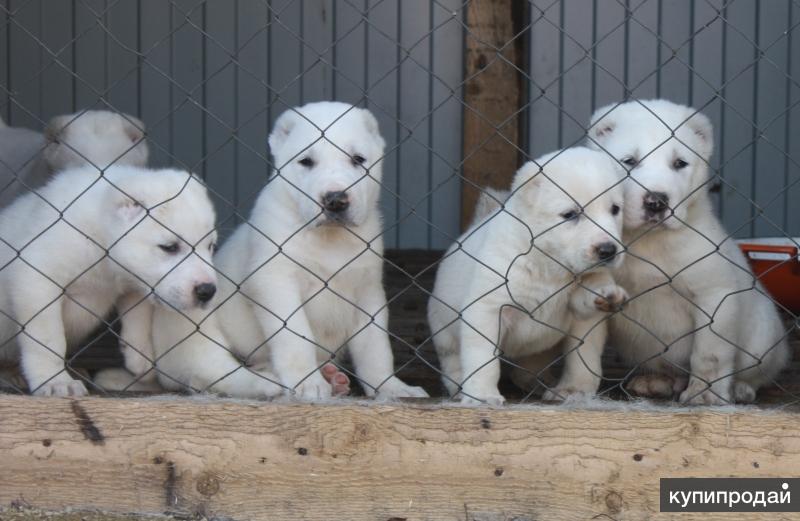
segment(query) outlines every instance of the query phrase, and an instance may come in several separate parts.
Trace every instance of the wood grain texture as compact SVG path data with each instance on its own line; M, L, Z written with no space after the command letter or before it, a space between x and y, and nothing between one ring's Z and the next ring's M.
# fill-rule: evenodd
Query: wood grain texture
M380 520L594 519L645 520L670 518L657 512L659 477L720 476L791 476L800 464L800 446L795 415L749 411L736 413L703 409L689 412L579 411L554 408L492 410L415 405L362 405L354 402L323 406L190 400L84 399L80 400L0 397L0 505L21 504L44 509L84 508L141 513L176 512L237 519ZM682 520L714 519L710 514L680 514ZM769 519L792 518L773 514Z
M471 221L475 204L480 193L479 187L491 186L499 188L508 188L519 163L519 115L522 104L522 92L518 66L521 55L518 43L515 39L514 21L515 9L513 0L472 1L466 7L466 21L468 28L466 34L464 109L464 156L461 221L462 229L467 227Z

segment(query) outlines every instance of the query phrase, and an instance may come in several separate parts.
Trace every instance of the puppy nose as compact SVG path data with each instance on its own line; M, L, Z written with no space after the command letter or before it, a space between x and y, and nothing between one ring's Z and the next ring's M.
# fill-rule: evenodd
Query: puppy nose
M217 287L212 283L202 283L194 286L194 292L195 296L199 302L203 303L207 302L212 299L215 294Z
M596 253L599 259L605 261L610 259L616 255L617 251L617 246L613 243L609 242L605 242L600 244L595 247Z
M644 198L643 205L646 211L653 214L657 214L665 211L668 207L669 198L667 194L663 192L649 192Z
M349 202L348 195L343 191L335 191L333 192L328 192L323 195L322 201L322 205L324 209L330 212L339 213L346 211L349 206Z

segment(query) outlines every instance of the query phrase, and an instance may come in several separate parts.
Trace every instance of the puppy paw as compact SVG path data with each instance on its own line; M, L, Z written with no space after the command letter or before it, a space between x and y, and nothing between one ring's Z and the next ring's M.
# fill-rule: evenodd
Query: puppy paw
M73 396L78 397L88 395L88 391L83 383L68 377L57 377L40 386L33 391L34 396L53 396L62 397Z
M691 378L686 389L680 396L680 402L692 405L723 405L732 403L729 388L726 388L724 384L720 384L710 385L702 380Z
M596 390L588 389L583 389L571 386L562 387L558 386L556 387L545 391L542 396L542 401L565 401L571 398L576 398L591 397L596 394Z
M608 313L615 312L621 310L628 297L627 292L621 287L617 285L609 285L598 289L597 292L598 294L594 300L594 306L596 310Z
M737 403L751 403L755 401L756 395L756 390L753 386L746 382L742 381L736 381L734 384L734 398Z
M325 380L319 371L314 371L314 373L293 388L287 393L300 400L307 401L312 401L323 400L331 398L333 391L331 384Z
M498 406L504 405L506 401L504 397L501 394L498 393L494 394L484 394L480 395L470 394L462 394L461 397L460 402L465 405L470 405L477 406L481 405Z
M644 374L635 376L625 385L625 389L633 395L647 398L672 399L675 392L675 381L672 377L662 374Z
M376 398L381 399L412 398L425 398L429 397L426 391L420 387L411 386L405 383L398 378L392 377L378 387Z
M350 381L349 376L332 363L327 363L320 370L325 380L330 383L332 390L332 394L335 396L345 396L350 393Z
M155 364L150 360L136 352L132 352L128 353L125 353L125 368L134 375L139 377L143 380L150 381L154 381L156 378Z

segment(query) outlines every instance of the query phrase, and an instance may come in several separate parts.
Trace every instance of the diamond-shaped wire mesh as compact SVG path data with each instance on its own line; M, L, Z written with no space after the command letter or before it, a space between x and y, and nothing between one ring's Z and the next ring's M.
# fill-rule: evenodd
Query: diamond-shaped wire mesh
M562 399L575 395L617 399L648 398L710 404L745 402L785 406L797 401L798 371L794 363L800 288L800 215L793 204L800 172L798 85L800 4L793 0L771 2L627 0L435 1L363 0L71 0L0 0L0 294L0 388L17 393L209 392L262 399L285 394L311 399L349 393L383 397L449 397L471 403ZM144 166L192 172L146 172Z

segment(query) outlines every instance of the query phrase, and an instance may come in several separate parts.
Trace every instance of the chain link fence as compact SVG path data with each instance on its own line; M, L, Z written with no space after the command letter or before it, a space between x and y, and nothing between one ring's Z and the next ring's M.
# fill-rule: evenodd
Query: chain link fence
M796 343L800 214L792 203L798 189L798 37L800 6L791 0L777 2L625 0L500 2L456 1L75 0L54 2L7 0L0 3L0 183L2 341L0 385L6 392L50 395L133 392L213 392L240 397L269 398L285 394L314 399L347 394L395 398L450 397L470 403L560 400L577 395L621 399L641 397L705 404L750 403L787 407L797 400Z

